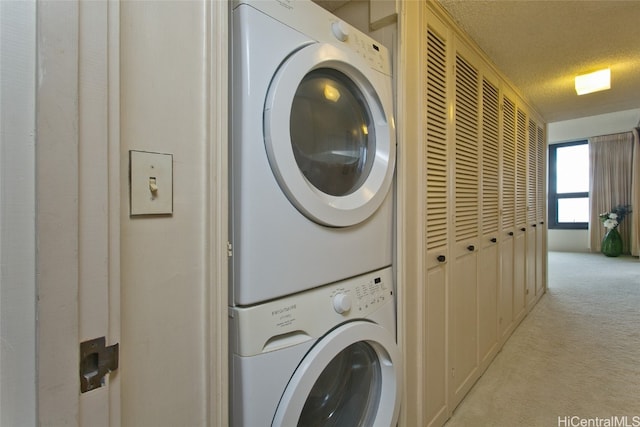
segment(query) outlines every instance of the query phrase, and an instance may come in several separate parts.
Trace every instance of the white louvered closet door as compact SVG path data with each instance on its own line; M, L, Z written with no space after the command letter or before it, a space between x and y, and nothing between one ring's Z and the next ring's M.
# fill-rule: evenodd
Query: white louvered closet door
M490 81L489 76L484 75L482 81L482 96L481 145L480 149L481 157L481 196L480 200L481 210L481 237L478 258L478 341L479 361L481 369L491 361L498 350L498 283L499 253L498 248L499 208L499 109L500 95L498 87L492 81L497 81L496 76Z
M479 72L470 61L465 58L466 52L457 51L455 61L454 136L453 192L454 198L453 220L455 241L453 245L453 266L450 271L451 275L449 311L450 326L449 330L450 392L450 404L455 407L470 388L478 376L478 339L477 332L478 290L477 286L479 211L479 172L478 165L480 113L479 109L480 93Z
M527 178L526 170L527 164L527 116L525 111L517 107L516 114L516 173L515 216L516 228L514 240L514 257L513 261L514 275L513 291L514 307L514 317L517 323L525 315L526 301L526 212Z
M503 342L509 336L515 325L513 297L514 291L514 242L515 220L515 188L516 128L516 109L515 102L507 96L502 96L501 149L500 165L501 181L501 233L500 238L501 276L499 298L499 330L500 338Z
M449 92L448 85L450 65L448 51L447 28L439 21L433 18L426 30L426 55L425 68L423 72L426 91L424 95L424 115L425 157L423 161L426 168L425 202L426 206L425 249L426 283L422 290L423 294L422 306L424 307L422 364L424 371L421 384L423 392L422 419L426 425L439 425L448 417L447 394L447 356L446 336L447 324L446 309L448 277L447 267L449 228L448 224L449 206L449 187L448 174L449 168L448 141L449 136L448 103Z
M415 182L407 180L407 198L415 188L419 203L405 202L408 226L403 234L405 254L419 252L420 270L407 269L406 279L415 281L404 284L407 290L402 301L405 309L405 361L417 372L406 382L406 422L411 425L440 426L444 424L526 315L525 295L526 233L532 218L526 207L536 205L533 213L536 223L543 222L547 212L539 211L545 200L545 184L540 169L546 161L546 151L540 151L544 126L537 113L518 95L518 91L453 22L437 2L404 2L403 26L408 34L421 34L419 39L410 39L401 54L407 64L402 74L405 92L420 86L420 104L414 105L416 94L412 92L399 98L411 140L414 130L419 130L421 138L417 145L404 152L405 179L416 165ZM537 296L540 268L546 269L545 258L539 251L546 243L538 223L535 236L535 290ZM416 209L419 213L420 230L411 229ZM535 143L535 159L531 157L530 136ZM537 128L530 127L529 117L535 122ZM420 160L409 157L414 153L421 156ZM420 72L419 85L413 83ZM535 169L535 177L527 178Z
M546 205L546 173L545 162L546 146L544 129L538 124L537 129L536 154L537 158L536 171L537 180L536 217L537 224L536 237L536 296L541 295L544 291L546 280L546 238L546 223L545 219Z
M537 123L530 117L528 121L527 167L527 190L526 197L527 201L526 208L526 288L525 290L527 305L533 304L536 299L536 236L537 223L536 219L537 183Z

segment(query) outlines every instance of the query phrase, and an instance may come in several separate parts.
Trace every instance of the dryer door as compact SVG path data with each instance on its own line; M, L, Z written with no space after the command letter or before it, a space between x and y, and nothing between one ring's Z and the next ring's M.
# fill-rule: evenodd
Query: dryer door
M402 371L399 352L393 338L388 331L376 324L364 321L357 321L342 325L328 334L313 347L295 371L282 397L274 417L272 426L361 426L365 427L378 426L388 427L396 424L399 415Z
M281 188L298 210L312 220L324 225L340 227L353 225L368 219L383 202L392 182L395 164L395 136L391 112L390 77L373 70L358 55L329 44L313 44L303 48L292 55L281 65L270 86L265 106L264 127L266 148L271 168Z

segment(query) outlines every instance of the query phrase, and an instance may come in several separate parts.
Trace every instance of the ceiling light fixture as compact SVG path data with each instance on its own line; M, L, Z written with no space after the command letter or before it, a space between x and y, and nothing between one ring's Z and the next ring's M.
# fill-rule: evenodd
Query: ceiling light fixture
M581 95L604 90L610 89L610 69L608 68L587 74L578 76L575 77L575 88L578 95Z

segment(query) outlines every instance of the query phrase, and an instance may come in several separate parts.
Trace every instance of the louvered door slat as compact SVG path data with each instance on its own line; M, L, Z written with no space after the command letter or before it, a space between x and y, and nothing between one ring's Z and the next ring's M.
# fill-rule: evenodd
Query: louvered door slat
M482 234L496 233L498 229L499 215L499 124L499 90L487 80L483 80L482 134Z
M505 96L503 99L503 112L502 173L503 188L502 189L502 226L506 229L515 227L515 146L515 103Z
M519 226L526 223L526 211L527 177L526 172L527 160L527 120L526 113L518 108L517 113L517 132L516 137L517 141L516 150L516 224Z
M427 56L425 109L426 113L425 131L426 135L426 230L427 250L442 248L447 244L448 185L447 124L447 97L446 48L445 41L429 28L427 32Z
M529 224L536 223L536 205L537 197L536 193L537 189L537 124L531 119L529 119L528 159L527 180L527 220Z
M478 223L478 162L479 96L478 83L479 79L477 70L458 54L456 60L455 129L455 234L457 242L477 237Z
M545 159L545 141L544 130L542 127L538 127L537 132L537 174L538 178L537 185L537 204L536 208L537 212L537 221L543 221L545 216L545 186L544 182L545 172L545 167L544 163Z

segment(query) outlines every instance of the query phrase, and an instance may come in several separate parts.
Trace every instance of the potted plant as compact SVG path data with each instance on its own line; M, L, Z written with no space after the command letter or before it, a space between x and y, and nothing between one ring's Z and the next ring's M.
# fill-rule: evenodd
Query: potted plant
M601 246L601 252L605 255L611 257L618 257L622 252L623 244L622 239L617 229L619 225L625 217L631 210L630 205L618 205L609 212L606 212L599 215L600 219L607 231L603 239Z

